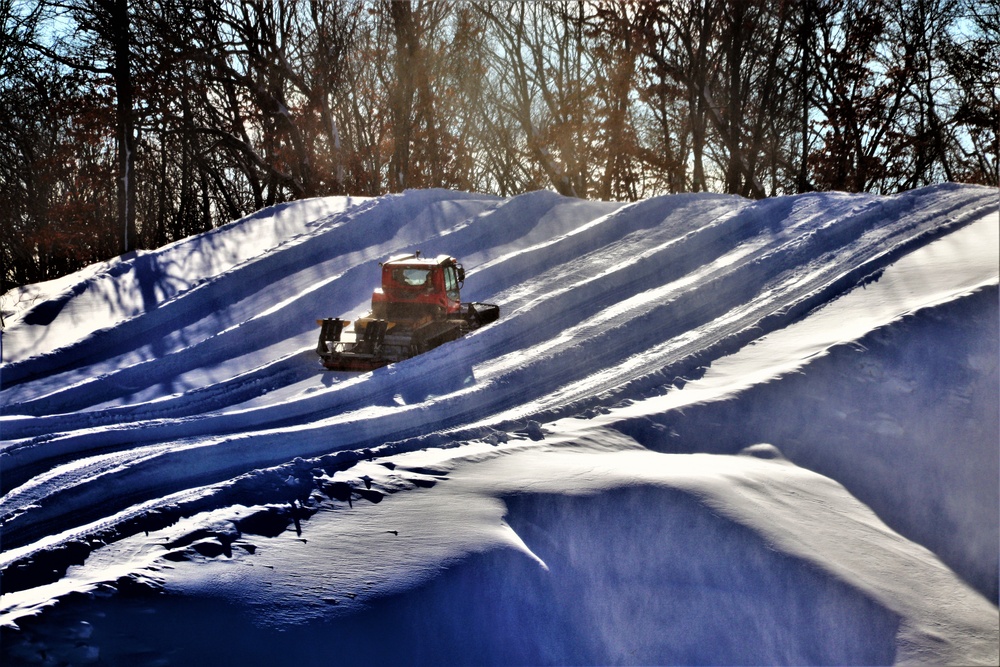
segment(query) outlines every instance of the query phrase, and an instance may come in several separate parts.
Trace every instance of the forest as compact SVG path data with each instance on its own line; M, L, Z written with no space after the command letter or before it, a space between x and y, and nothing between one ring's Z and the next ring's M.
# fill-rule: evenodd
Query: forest
M0 291L66 274L92 263L203 232L275 203L323 195L375 196L415 188L445 188L509 196L541 188L580 198L631 201L663 194L710 191L759 198L817 190L892 193L946 180L997 186L1000 118L1000 12L996 4L970 0L678 0L537 2L424 0L0 0L0 253Z

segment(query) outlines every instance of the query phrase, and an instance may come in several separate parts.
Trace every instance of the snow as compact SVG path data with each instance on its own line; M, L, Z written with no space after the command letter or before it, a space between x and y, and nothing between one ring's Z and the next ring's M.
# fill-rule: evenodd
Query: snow
M710 194L668 196L630 204L580 201L541 191L508 199L431 189L371 199L321 198L274 207L205 234L3 295L3 364L0 369L1 653L4 663L221 664L327 664L331 658L413 664L886 664L997 664L1000 639L997 604L1000 545L999 198L988 188L942 184L891 197L822 193L757 201ZM317 318L363 314L386 257L415 250L458 257L468 271L462 298L500 304L501 320L418 357L364 375L323 372L314 353Z

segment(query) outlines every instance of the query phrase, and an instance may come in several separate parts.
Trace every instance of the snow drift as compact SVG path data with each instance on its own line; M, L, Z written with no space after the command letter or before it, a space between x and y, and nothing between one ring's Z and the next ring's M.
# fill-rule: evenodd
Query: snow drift
M823 193L758 201L715 195L668 196L631 204L578 201L541 191L508 199L443 191L416 191L374 199L321 198L274 207L206 234L5 294L0 383L3 660L127 663L326 664L330 657L425 664L758 663L996 663L1000 485L998 371L998 199L995 190L944 184L891 197ZM314 353L317 318L361 315L378 279L378 263L392 253L415 250L458 257L468 269L464 298L500 304L501 320L419 357L362 375L323 372Z

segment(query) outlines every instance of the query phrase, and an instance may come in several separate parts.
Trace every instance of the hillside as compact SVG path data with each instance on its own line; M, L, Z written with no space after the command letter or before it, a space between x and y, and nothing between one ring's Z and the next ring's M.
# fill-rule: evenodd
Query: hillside
M4 295L3 363L0 375L3 662L55 656L74 662L272 664L326 664L330 656L412 664L775 663L997 663L1000 472L998 288L1000 229L996 191L944 184L891 197L821 193L757 201L718 195L677 195L628 204L580 201L541 191L507 199L435 190L369 199L314 199L274 207L205 234ZM366 311L381 259L415 249L458 257L468 270L462 298L500 304L501 320L414 359L362 375L323 372L314 353L317 317L354 317Z

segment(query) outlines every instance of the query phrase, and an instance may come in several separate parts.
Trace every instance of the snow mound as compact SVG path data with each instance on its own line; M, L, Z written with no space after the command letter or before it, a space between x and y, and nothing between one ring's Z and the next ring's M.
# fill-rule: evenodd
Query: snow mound
M224 610L246 642L222 662L260 664L321 654L410 663L778 663L997 662L999 412L998 293L1000 218L994 190L944 184L891 197L822 193L757 201L718 195L667 196L631 204L580 201L541 191L507 199L433 189L371 199L319 198L266 210L212 232L4 295L3 363L0 367L0 501L4 660L58 655L72 662L163 654L179 642L178 664L202 661L216 650L212 638L176 637L174 622ZM317 318L363 314L386 256L413 250L457 256L468 270L463 299L499 303L501 320L421 356L364 375L323 372L314 353ZM277 656L265 646L291 635L302 647ZM159 610L120 630L136 604ZM390 626L398 641L381 641Z

